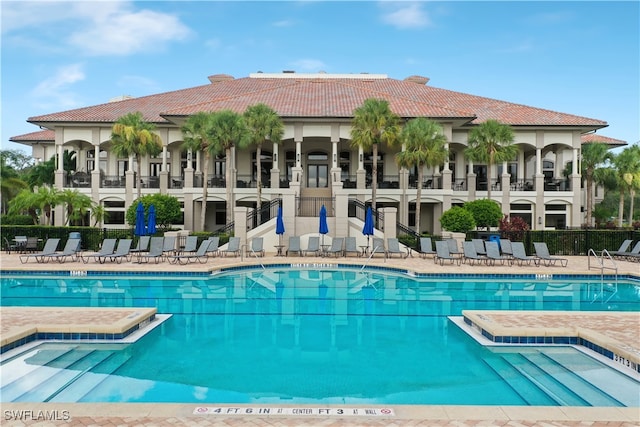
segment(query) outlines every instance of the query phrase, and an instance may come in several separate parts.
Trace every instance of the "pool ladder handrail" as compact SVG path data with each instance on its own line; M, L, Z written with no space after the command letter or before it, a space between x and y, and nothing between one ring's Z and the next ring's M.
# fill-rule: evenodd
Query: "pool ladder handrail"
M380 248L380 246L375 246L372 251L368 258L362 266L360 270L361 271L363 271L367 266L376 252L376 250ZM386 255L384 261L386 264Z
M241 262L245 261L244 260L244 256L245 252L250 251L250 253L254 255L254 256L261 266L263 270L266 270L266 268L255 251L254 252L253 248L249 248L249 244L244 244L240 246Z
M594 249L590 248L588 252L588 269L591 270L591 261L592 255L600 266L593 266L600 269L601 274L600 293L594 296L592 303L600 296L604 297L604 270L607 269L615 271L615 289L614 291L605 302L607 302L617 293L618 285L618 267L615 261L606 248L604 249L599 257ZM605 260L609 260L611 262L612 266L605 265Z

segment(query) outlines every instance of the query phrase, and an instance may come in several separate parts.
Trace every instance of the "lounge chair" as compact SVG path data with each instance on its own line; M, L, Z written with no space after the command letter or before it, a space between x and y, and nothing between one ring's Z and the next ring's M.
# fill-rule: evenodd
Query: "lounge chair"
M486 255L486 252L485 243L483 239L472 239L471 241L475 248L475 251L477 255ZM463 245L463 250L464 248L464 243ZM464 251L465 253L466 255L466 251Z
M408 247L406 251L401 251L399 240L396 238L387 238L387 248L385 254L387 258L397 255L401 258L406 258L410 255L410 251Z
M24 255L20 255L20 259L21 263L27 263L30 258L34 258L37 262L41 263L45 261L46 257L47 257L55 253L60 240L59 238L49 238L45 243L43 250L37 253L28 254Z
M456 262L459 266L461 262L461 257L451 255L449 251L449 243L446 241L435 241L436 250L436 254L434 258L434 263L440 263L440 265L444 265L444 261L451 261L452 264Z
M290 236L289 239L289 245L286 251L286 256L289 256L289 253L296 253L300 256L302 256L302 250L300 244L300 237L298 236Z
M536 257L538 258L538 262L540 262L547 266L555 265L558 262L560 262L561 266L566 267L568 263L568 259L559 257L552 256L549 252L546 242L533 242Z
M511 240L507 239L500 238L499 241L499 247L501 251L502 255L503 255L509 258L513 258L513 251L512 244Z
M169 254L176 254L177 249L176 246L176 240L177 242L176 236L164 236L163 245L163 251L165 256Z
M236 257L240 255L240 238L238 237L230 237L230 238L227 244L226 249L220 250L220 253L225 256L228 254L232 255Z
M150 262L150 260L154 260L155 263L158 263L163 260L165 256L164 249L164 237L152 237L150 240L150 245L148 253L139 253L137 257L137 263Z
M458 258L462 258L464 254L459 248L457 240L452 238L450 238L445 240L449 247L449 254L452 256L457 256Z
M99 261L99 257L113 254L115 250L117 239L113 238L104 239L98 252L83 254L80 255L81 260L87 264L92 257L97 263Z
M623 242L617 250L613 251L608 251L610 256L614 258L617 258L622 256L620 255L629 252L629 248L630 248L633 241L632 239L627 239L623 241Z
M121 263L122 260L125 259L129 260L131 255L132 239L120 239L116 248L115 252L109 255L104 255L97 258L100 263L105 263L107 259L112 262Z
M535 265L539 265L538 258L531 256L527 255L523 242L511 242L512 253L512 257L511 262L513 263L517 263L521 266L525 264L529 265L533 262Z
M384 244L384 240L381 238L374 237L372 240L372 256L377 253L382 254L386 257L386 250Z
M337 237L333 238L331 246L327 249L326 254L328 256L335 255L336 257L344 255L343 246L344 239L341 237Z
M251 241L251 254L256 256L260 256L263 257L265 254L264 245L264 241L263 237L254 237Z
M137 246L134 248L130 250L130 252L137 253L143 252L147 252L149 249L149 245L151 237L149 236L140 236L137 242Z
M355 237L346 237L345 240L344 256L348 256L350 254L354 254L357 256L361 256L362 252L358 249L356 239Z
M81 239L77 238L69 238L66 243L62 251L51 254L46 257L49 261L55 260L60 263L64 263L68 258L74 261L77 261L79 257L79 252L81 243Z
M193 262L197 262L204 263L208 260L207 251L209 246L211 242L208 240L203 240L200 245L195 252L184 253L179 255L175 255L167 256L168 261L174 264L178 263L183 264L187 264Z
M207 249L207 255L210 257L214 257L218 255L219 255L219 236L213 236L208 239L210 243Z
M487 258L485 255L481 255L477 253L476 244L472 241L463 241L463 257L462 262L468 263L473 266L476 263L487 262ZM484 242L482 242L483 246L484 248Z
M319 236L310 236L308 240L308 244L306 249L302 251L302 255L305 256L310 252L317 256L320 254L320 240Z
M640 241L638 241L632 250L627 252L623 252L619 254L619 258L629 261L640 261Z
M420 256L424 258L425 258L429 255L433 255L435 257L436 253L433 249L433 245L432 240L430 237L420 237Z
M500 248L497 241L488 241L484 243L487 252L486 257L487 255L487 264L495 265L498 260L503 265L510 260L510 257L502 255L500 252Z
M196 252L198 248L198 238L197 236L193 236L189 235L191 236L187 236L185 242L185 246L180 250L181 254L187 254Z

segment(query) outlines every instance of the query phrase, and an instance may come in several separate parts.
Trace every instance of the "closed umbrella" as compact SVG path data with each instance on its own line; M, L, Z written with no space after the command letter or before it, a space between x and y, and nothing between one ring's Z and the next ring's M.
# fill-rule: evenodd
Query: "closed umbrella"
M145 217L144 208L143 204L139 201L136 211L136 215L134 231L134 235L141 236L146 234Z
M282 208L283 207L279 206L277 214L276 223L276 228L275 232L279 235L279 245L282 245L282 236L285 232L285 229L283 219Z
M327 214L326 209L324 205L322 205L319 215L319 232L322 236L322 243L324 246L324 235L328 233Z
M367 248L369 245L369 240L370 236L374 235L374 224L372 211L371 207L368 207L366 212L364 224L362 232L363 232L363 234L367 236Z
M156 233L156 212L155 207L152 203L149 207L149 210L147 224L147 232L150 236Z

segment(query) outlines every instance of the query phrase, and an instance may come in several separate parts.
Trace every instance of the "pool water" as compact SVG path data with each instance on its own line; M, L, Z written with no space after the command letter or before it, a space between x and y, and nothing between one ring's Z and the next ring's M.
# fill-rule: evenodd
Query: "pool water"
M46 343L2 363L1 401L120 402L315 403L508 405L639 406L640 386L638 382L571 347L483 347L452 323L448 316L460 316L462 309L585 310L640 311L639 282L602 283L582 280L540 281L533 279L464 279L418 278L406 275L345 269L339 270L261 269L209 276L131 276L43 277L2 276L2 305L115 306L153 306L172 317L134 344Z

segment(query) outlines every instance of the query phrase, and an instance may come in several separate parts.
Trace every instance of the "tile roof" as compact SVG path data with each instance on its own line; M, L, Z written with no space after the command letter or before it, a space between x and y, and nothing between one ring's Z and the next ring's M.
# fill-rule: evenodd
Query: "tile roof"
M610 145L615 146L622 146L627 145L626 141L604 136L599 134L592 133L581 135L581 140L583 144L587 143L600 142Z
M211 84L54 113L31 117L27 121L35 123L76 122L109 123L116 121L118 117L133 111L140 111L147 122L166 123L171 116L185 116L200 111L211 111L228 108L241 113L247 106L260 102L268 104L284 118L302 117L309 118L351 118L353 112L366 98L387 98L393 111L402 117L423 117L457 119L465 122L480 123L490 118L510 125L533 126L577 126L591 128L600 128L608 125L604 121L517 104L433 87L420 83L428 79L414 76L404 80L369 77L365 74L348 78L328 75L321 78L293 73L284 78L254 77L215 80Z
M8 139L13 142L55 142L55 131L47 129L12 137Z

